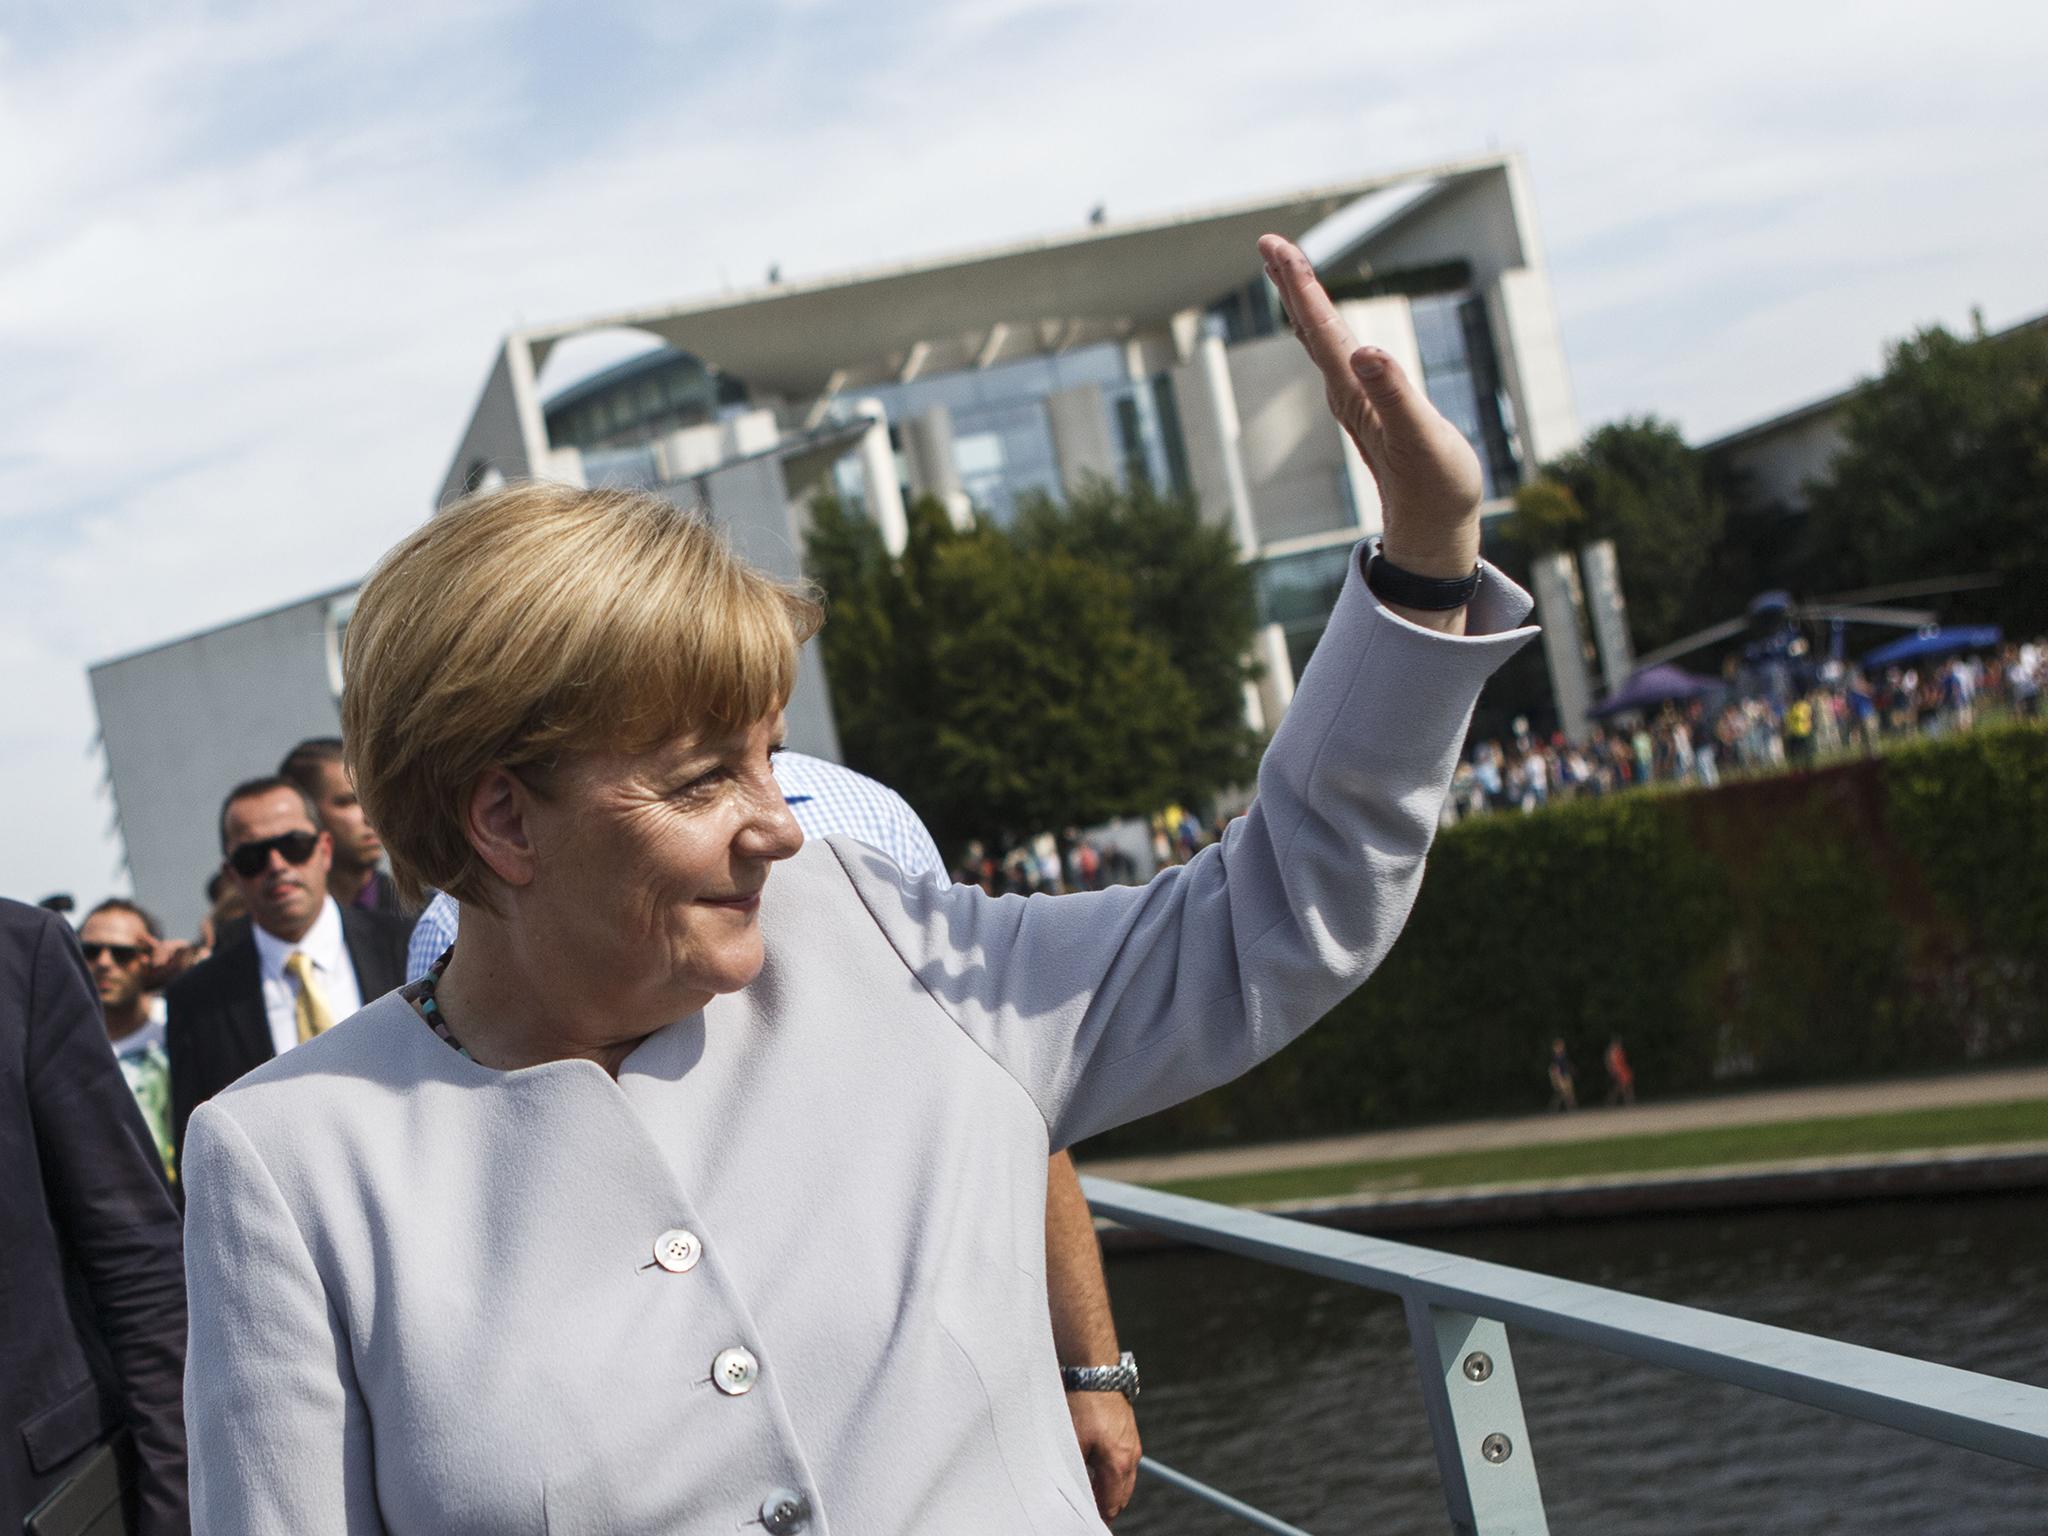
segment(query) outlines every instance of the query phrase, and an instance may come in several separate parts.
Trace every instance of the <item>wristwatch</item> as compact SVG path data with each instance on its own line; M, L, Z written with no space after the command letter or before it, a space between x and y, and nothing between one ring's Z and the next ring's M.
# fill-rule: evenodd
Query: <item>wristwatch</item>
M1129 1351L1123 1351L1115 1365L1103 1366L1062 1366L1060 1372L1064 1388L1067 1392L1088 1391L1118 1391L1133 1401L1140 1392L1139 1372L1134 1355Z
M1451 579L1425 577L1395 566L1385 558L1380 540L1375 539L1371 546L1364 573L1366 586L1384 602L1425 611L1447 611L1466 606L1480 586L1482 568L1477 563L1467 576Z

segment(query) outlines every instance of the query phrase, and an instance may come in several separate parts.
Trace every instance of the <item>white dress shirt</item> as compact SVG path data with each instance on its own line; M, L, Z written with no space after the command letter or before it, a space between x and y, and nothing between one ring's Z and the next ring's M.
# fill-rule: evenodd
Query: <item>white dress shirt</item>
M287 959L295 952L304 952L311 961L316 983L332 1019L339 1021L361 1009L364 1000L347 950L339 906L329 895L311 929L295 944L278 938L257 925L252 925L257 948L265 1010L275 1052L280 1057L299 1044L297 1017L298 985L285 969Z

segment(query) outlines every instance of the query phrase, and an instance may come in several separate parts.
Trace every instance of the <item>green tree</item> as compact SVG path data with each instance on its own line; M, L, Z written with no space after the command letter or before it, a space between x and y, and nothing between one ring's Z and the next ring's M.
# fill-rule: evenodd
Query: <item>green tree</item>
M1514 508L1505 530L1514 544L1527 556L1577 548L1585 539L1586 514L1571 489L1556 479L1541 476L1520 486L1514 494Z
M1726 512L1724 499L1709 483L1702 460L1669 422L1647 417L1611 423L1593 432L1578 449L1545 467L1543 477L1518 495L1513 532L1532 555L1607 538L1614 541L1635 647L1640 651L1654 649L1738 608L1748 593L1731 594L1717 577Z
M1123 576L1131 591L1131 617L1138 632L1158 640L1192 693L1196 739L1177 766L1174 799L1201 801L1222 787L1247 782L1255 770L1260 742L1244 721L1244 687L1257 675L1249 658L1258 619L1251 572L1239 559L1233 531L1202 518L1191 499L1160 497L1144 486L1127 494L1096 478L1062 504L1040 496L1022 506L1012 534L1025 550L1062 554Z
M2016 633L2035 633L2048 624L2048 332L2034 327L1997 337L1959 337L1937 326L1892 347L1884 373L1850 401L1843 415L1843 446L1826 479L1812 486L1803 574L1814 587L1843 588L1952 574L1995 572L2006 580L1983 600L1984 609Z
M1140 628L1132 580L1114 565L985 525L958 532L933 501L912 508L908 544L901 559L890 560L873 525L828 500L815 506L806 564L828 598L828 621L821 639L842 743L850 764L894 786L919 810L949 853L973 837L1002 846L1035 832L1148 811L1182 793L1186 766L1203 747L1197 695L1173 663L1165 640Z

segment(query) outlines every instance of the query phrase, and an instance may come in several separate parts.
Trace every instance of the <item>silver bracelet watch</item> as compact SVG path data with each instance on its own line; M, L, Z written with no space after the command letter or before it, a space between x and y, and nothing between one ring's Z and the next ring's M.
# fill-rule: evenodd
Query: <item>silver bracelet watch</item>
M1128 1399L1135 1400L1140 1390L1139 1374L1134 1355L1129 1351L1123 1351L1115 1365L1101 1366L1063 1366L1060 1372L1064 1388L1068 1392L1089 1391L1120 1392Z

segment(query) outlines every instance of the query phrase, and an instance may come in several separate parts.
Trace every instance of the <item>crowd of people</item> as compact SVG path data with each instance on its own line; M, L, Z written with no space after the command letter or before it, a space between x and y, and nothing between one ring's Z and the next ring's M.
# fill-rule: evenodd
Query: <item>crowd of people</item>
M1190 809L1174 802L1151 816L1141 830L1151 867L1143 869L1129 846L1138 840L1068 828L1061 834L1042 832L999 853L980 839L970 840L951 872L955 882L977 886L988 894L1058 894L1099 890L1108 886L1136 884L1159 869L1187 862L1204 848L1221 840L1231 817L1220 813L1205 825Z
M1849 753L1874 754L1887 741L1952 734L1989 717L2037 718L2048 673L2048 637L1978 655L1952 657L1923 667L1893 665L1872 676L1836 661L1822 665L1804 687L1779 679L1745 689L1729 689L1590 728L1585 742L1571 742L1559 731L1544 739L1518 717L1506 742L1494 737L1475 743L1457 769L1445 813L1447 822L1496 810L1534 811L1554 801L1601 796L1648 785L1714 786L1726 779L1796 769Z

